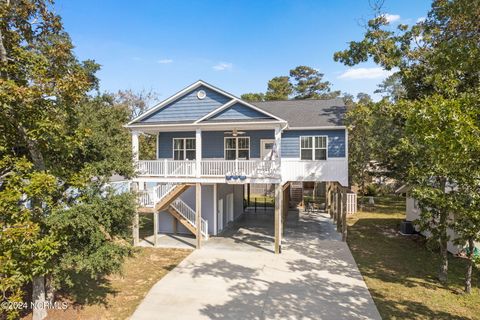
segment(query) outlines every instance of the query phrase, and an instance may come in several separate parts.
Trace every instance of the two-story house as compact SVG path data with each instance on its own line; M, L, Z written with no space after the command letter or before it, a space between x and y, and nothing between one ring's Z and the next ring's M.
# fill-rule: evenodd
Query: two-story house
M159 233L190 232L196 235L198 247L202 238L218 234L225 226L243 213L244 188L246 184L275 184L275 251L280 253L282 222L282 210L287 210L284 201L286 189L290 182L337 182L344 186L348 184L348 134L344 123L345 105L341 99L325 100L303 100L273 101L250 103L203 81L197 81L144 113L127 124L132 133L132 148L137 175L134 180L138 185L140 196L140 212L154 212L154 241ZM141 133L153 134L157 137L155 161L138 159L139 145L138 138Z

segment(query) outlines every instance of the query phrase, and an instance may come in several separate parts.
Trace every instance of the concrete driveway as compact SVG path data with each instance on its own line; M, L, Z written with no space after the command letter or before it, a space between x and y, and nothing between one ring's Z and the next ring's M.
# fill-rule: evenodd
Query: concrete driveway
M207 242L203 248L194 252L152 288L133 315L131 319L315 319L381 319L376 307L362 278L347 245L341 241L332 224L325 214L300 214L293 212L289 216L284 238L282 255L273 255L273 221L271 216L265 215L246 218L232 231L221 237L213 238Z

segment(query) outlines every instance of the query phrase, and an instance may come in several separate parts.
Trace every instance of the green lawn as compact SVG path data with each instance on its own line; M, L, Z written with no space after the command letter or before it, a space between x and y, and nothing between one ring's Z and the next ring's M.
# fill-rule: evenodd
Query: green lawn
M270 196L260 195L255 194L251 194L250 199L250 204L249 206L253 207L256 199L257 203L257 208L263 208L264 206L269 207L273 207L274 205L274 197ZM245 196L245 201L247 201L247 199Z
M47 320L72 320L83 319L87 320L108 319L115 320L128 319L153 285L158 281L190 254L192 250L180 249L150 248L137 248L135 255L126 260L123 266L121 274L112 275L104 279L100 279L96 282L88 282L76 290L77 296L62 299L68 303L67 310L55 309L49 310ZM22 320L31 320L32 315L28 314Z
M465 260L450 256L449 263L449 287L443 287L435 278L439 261L438 254L427 249L423 237L419 236L403 236L398 233L400 221L404 220L404 199L392 197L375 199L375 212L360 212L349 218L349 225L348 244L383 319L480 319L480 292L479 271L475 269L473 283L473 293L469 295L463 295L463 279L465 271Z

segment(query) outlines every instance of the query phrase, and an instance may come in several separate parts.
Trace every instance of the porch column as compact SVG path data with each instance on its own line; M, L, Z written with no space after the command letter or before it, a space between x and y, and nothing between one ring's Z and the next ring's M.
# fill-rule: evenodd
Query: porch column
M217 236L218 224L218 187L216 182L213 186L213 198L214 204L213 202L214 221L214 229L213 234Z
M139 214L137 210L136 210L133 218L132 229L133 245L136 246L139 244ZM135 182L131 183L131 191L135 193L138 192L138 182Z
M275 143L277 155L276 160L279 167L280 169L281 159L281 129L282 128L279 127L275 128Z
M196 176L197 178L201 177L201 169L202 149L202 130L198 128L196 130Z
M133 244L134 246L138 246L139 242L139 215L138 211L135 211L135 215L134 216L132 229L133 235L132 233L133 239Z
M342 187L342 241L346 241L347 237L347 189L346 187Z
M283 189L281 184L276 184L275 187L275 220L274 224L275 244L275 254L280 254L281 252L282 230L282 207Z
M158 242L158 224L159 212L153 212L153 223L154 241L154 246L157 246Z
M133 161L136 162L139 160L139 133L136 131L132 131L132 153Z
M159 133L160 135L159 131L156 136L156 148L155 146L156 154L156 159L159 159L159 138L160 140Z
M337 182L337 188L336 186L337 193L337 197L336 216L337 214L336 222L336 226L337 232L341 232L341 226L342 220L341 222L342 216L341 218L342 208L342 197L341 188L339 184Z
M326 209L331 219L333 217L332 210L332 199L331 188L331 184L330 182L326 182Z
M195 208L196 216L195 220L196 222L196 248L199 249L201 248L201 238L202 234L201 233L201 197L202 193L201 190L201 185L200 183L196 183L196 189L195 187L196 195L196 204Z

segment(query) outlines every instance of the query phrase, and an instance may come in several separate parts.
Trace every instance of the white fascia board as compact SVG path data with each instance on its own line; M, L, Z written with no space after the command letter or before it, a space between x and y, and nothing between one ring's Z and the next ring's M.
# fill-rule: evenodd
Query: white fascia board
M241 103L257 111L283 122L287 122L285 120L280 118L261 109L225 91L207 83L202 80L199 80L194 83L170 97L156 105L134 119L127 123L127 127L136 122L141 120L164 107L176 99L180 98L186 94L190 91L202 85L227 97L231 99ZM211 112L210 116L215 114L224 105ZM234 102L233 100L228 102Z
M134 123L143 119L147 116L159 110L171 102L183 96L189 92L190 91L198 87L204 83L200 80L190 85L184 89L178 92L165 100L164 100L148 110L144 113L138 116L134 119L129 122L128 121L127 127L128 126Z
M173 124L136 124L124 126L132 130L143 131L141 130L150 131L176 131L174 130L183 131L192 130L196 128L209 129L215 130L219 128L223 130L223 127L230 129L234 126L240 128L244 128L246 130L253 126L259 126L259 128L266 127L264 126L270 127L273 129L284 123L277 120L273 120L269 121L243 122L234 122L202 123Z
M200 122L208 119L224 110L233 105L236 103L239 103L254 110L270 117L279 121L287 123L286 122L286 121L257 107L253 105L251 105L244 101L236 97L233 97L232 100L216 109L211 112L203 117L195 121L195 123L199 123Z
M199 82L210 89L222 94L232 99L237 100L235 101L243 104L255 110L271 117L282 122L286 122L285 120L278 117L266 111L235 96L221 89L200 80Z
M323 126L305 127L290 127L289 125L288 130L311 130L328 129L345 129L348 127L344 126Z
M222 111L231 106L237 102L236 99L233 99L218 108L212 111L206 115L195 121L194 123L198 123L204 120L209 118L214 115Z

